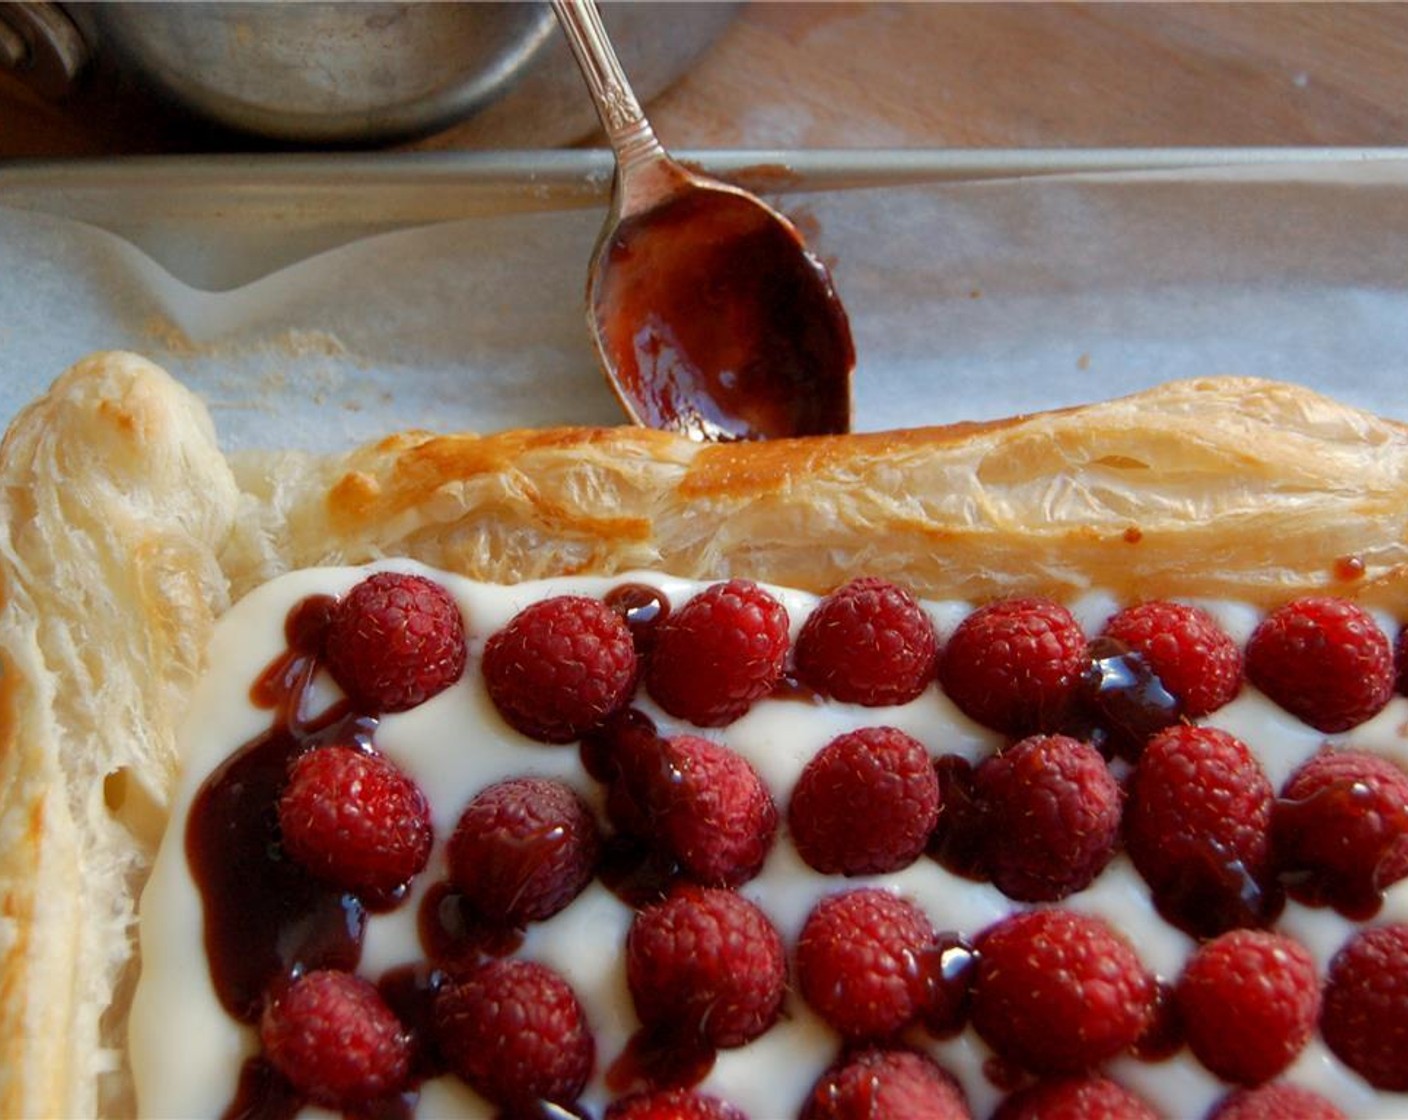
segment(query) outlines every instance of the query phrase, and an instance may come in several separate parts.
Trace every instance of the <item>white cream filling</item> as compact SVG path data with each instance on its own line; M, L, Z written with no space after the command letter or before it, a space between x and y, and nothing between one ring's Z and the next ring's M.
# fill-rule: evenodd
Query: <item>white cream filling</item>
M407 903L368 922L361 971L372 977L423 956L415 924L419 896L443 866L442 846L468 799L495 780L525 774L559 777L601 809L601 790L581 769L577 748L531 743L508 727L492 707L476 665L485 640L530 602L565 591L597 595L628 580L651 583L679 607L700 585L654 574L549 580L509 587L483 585L398 560L375 567L424 572L443 582L457 598L468 627L471 662L461 681L415 710L382 718L375 744L415 779L432 799L437 848ZM200 897L187 865L181 827L171 827L141 900L141 978L131 1013L130 1050L142 1117L216 1117L233 1098L240 1065L258 1047L254 1032L228 1018L218 1003L204 956ZM213 670L196 691L182 736L186 765L171 817L183 825L200 784L229 753L267 728L271 716L248 700L251 682L284 648L284 618L308 594L342 594L368 573L361 568L304 570L284 576L250 594L220 621L209 653ZM933 686L911 704L890 708L764 700L729 727L704 732L751 760L784 810L788 791L809 758L835 735L863 725L889 724L916 736L934 755L956 753L976 761L1001 741L963 715ZM636 1028L620 954L633 912L597 881L560 914L531 927L519 952L561 971L584 1003L597 1047L596 1071L583 1101L599 1108L607 1098L602 1077ZM971 935L1019 906L992 887L955 877L928 858L892 875L846 880L820 876L802 863L783 828L765 867L741 892L763 906L790 944L817 899L839 888L876 882L902 892L925 907L937 928ZM837 1050L835 1035L792 992L782 1021L747 1047L722 1052L701 1089L725 1097L755 1120L789 1119ZM1089 889L1061 903L1103 916L1130 937L1148 968L1175 979L1192 948L1192 940L1160 920L1128 859L1120 855ZM1276 787L1328 738L1285 714L1250 688L1207 721L1241 737L1257 753ZM1210 1075L1185 1050L1162 1063L1116 1060L1110 1071L1171 1118L1199 1118L1231 1088ZM1362 1120L1408 1119L1408 1095L1377 1092L1336 1061L1317 1038L1285 1076L1331 1098L1348 1116ZM975 1117L987 1116L1002 1096L982 1075L989 1051L970 1029L953 1039L923 1043L964 1084ZM1322 971L1355 927L1334 913L1291 904L1277 926L1306 944ZM1408 700L1396 697L1381 715L1331 742L1369 746L1408 767ZM451 1076L423 1085L417 1117L493 1118L496 1109ZM1243 644L1258 616L1243 604L1201 603ZM1116 604L1094 594L1073 607L1087 633L1097 633ZM817 597L771 587L788 608L794 637ZM963 603L926 604L943 638L970 609ZM1379 921L1408 921L1408 880L1391 889ZM665 716L642 693L636 701L668 733L699 730ZM309 1107L302 1116L329 1115Z

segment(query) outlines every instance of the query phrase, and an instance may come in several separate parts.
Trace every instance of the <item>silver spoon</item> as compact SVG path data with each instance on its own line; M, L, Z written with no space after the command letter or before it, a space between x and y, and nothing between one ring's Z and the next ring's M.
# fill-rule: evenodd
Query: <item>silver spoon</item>
M640 425L681 431L696 439L757 439L849 431L854 350L848 320L826 267L808 250L794 224L750 193L685 168L657 140L610 44L593 0L553 0L553 7L584 76L616 160L611 208L592 257L587 283L588 325L608 380L629 417Z

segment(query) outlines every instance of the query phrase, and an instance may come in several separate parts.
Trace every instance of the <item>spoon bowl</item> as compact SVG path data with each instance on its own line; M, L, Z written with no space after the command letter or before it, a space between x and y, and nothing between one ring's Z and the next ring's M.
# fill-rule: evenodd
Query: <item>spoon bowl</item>
M607 379L629 417L639 425L676 430L700 440L760 439L843 432L850 429L854 348L847 317L826 266L809 251L794 224L749 192L693 171L670 156L656 138L617 61L592 0L553 0L553 6L586 80L616 159L611 208L590 263L587 290L587 323Z

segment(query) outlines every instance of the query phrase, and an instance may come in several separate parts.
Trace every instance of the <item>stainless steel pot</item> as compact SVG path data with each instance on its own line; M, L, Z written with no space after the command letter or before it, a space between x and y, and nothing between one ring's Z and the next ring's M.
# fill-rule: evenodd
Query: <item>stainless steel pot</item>
M577 71L547 2L379 2L375 0L311 0L307 2L183 2L0 3L0 59L49 95L62 94L92 57L100 57L163 94L181 107L229 128L279 141L315 144L385 143L457 126L457 142L476 147L550 147L571 143L595 131L596 121ZM733 19L738 3L629 2L603 4L605 22L642 97L651 98L686 71Z

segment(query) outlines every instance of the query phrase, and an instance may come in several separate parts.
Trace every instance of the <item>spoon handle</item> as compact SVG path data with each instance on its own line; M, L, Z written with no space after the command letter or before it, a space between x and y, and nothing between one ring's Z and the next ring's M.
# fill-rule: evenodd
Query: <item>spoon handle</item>
M594 0L552 0L552 5L590 91L598 116L615 155L619 173L623 177L636 166L663 161L669 158L656 137L612 47Z

